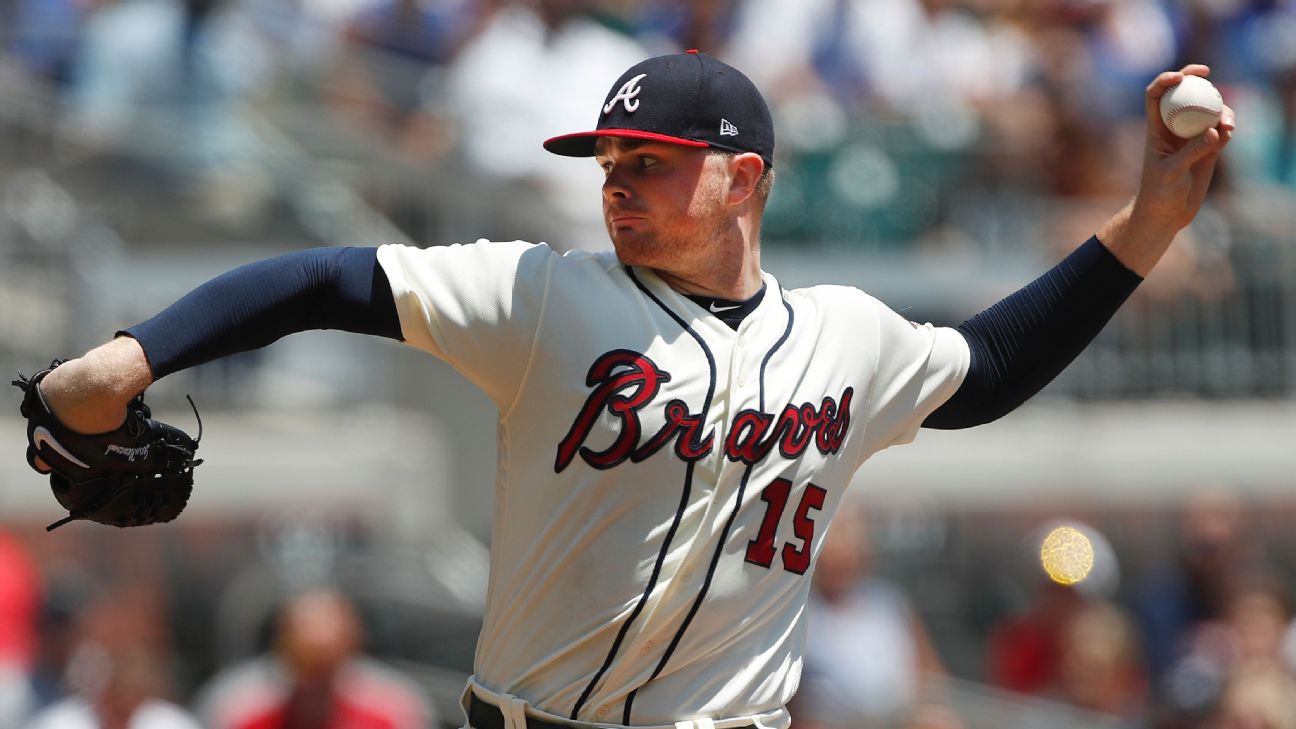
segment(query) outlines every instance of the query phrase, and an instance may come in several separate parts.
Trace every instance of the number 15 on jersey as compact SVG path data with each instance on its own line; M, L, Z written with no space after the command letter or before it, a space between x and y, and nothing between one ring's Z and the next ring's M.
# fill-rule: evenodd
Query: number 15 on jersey
M815 533L815 523L811 511L821 511L827 494L826 490L812 483L808 484L795 510L792 521L793 539L782 543L782 549L778 548L779 536L777 532L791 492L792 482L783 478L778 478L765 487L760 497L766 504L766 511L756 538L749 542L746 552L746 562L770 569L776 555L781 553L782 568L799 575L804 574L810 565Z

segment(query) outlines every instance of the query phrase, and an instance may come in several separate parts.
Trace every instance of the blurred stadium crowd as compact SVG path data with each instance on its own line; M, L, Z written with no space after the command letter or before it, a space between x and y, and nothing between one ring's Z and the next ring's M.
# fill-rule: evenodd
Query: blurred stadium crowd
M463 161L462 175L539 191L537 206L503 219L501 232L531 239L549 232L558 247L604 246L587 180L537 146L546 135L588 126L615 70L651 54L698 47L745 70L770 96L780 133L779 188L764 231L772 242L813 241L853 246L989 246L1027 239L1064 247L1084 238L1107 211L1130 194L1141 155L1142 89L1155 72L1204 61L1248 128L1229 156L1205 239L1187 244L1165 278L1208 297L1229 286L1225 255L1230 236L1277 234L1291 221L1270 206L1296 184L1293 110L1296 97L1296 7L1283 0L543 0L4 0L0 5L7 71L59 89L66 126L89 143L145 148L158 146L158 130L139 122L161 110L170 115L169 132L184 139L170 159L209 194L208 205L236 219L251 215L272 189L259 165L244 105L258 106L292 135L324 114L356 131L363 142L429 174L429 165ZM438 214L421 187L413 200L367 191L419 240L432 243L418 219Z
M1290 587L1293 509L1249 503L1228 487L1213 485L1187 491L1182 508L1148 513L1096 512L1066 521L1084 532L1093 544L1094 567L1083 580L1069 586L1049 580L1039 562L1040 535L1058 521L1041 513L947 516L847 507L829 533L813 581L802 687L792 705L796 729L1290 729L1296 726L1296 620ZM424 594L400 607L382 585L421 590L418 575L390 557L317 570L322 552L355 550L369 537L341 528L342 540L280 536L279 557L245 547L267 537L198 520L124 534L84 529L71 539L40 539L31 528L0 529L0 726L267 729L282 727L408 729L459 725L458 700L481 614ZM288 575L269 578L266 564L298 552Z
M42 168L93 208L102 196L140 185L145 201L128 209L136 219L181 218L154 241L144 220L131 220L126 245L191 246L229 238L257 242L293 233L283 219L301 183L335 178L419 245L484 237L546 239L565 249L602 246L594 164L548 156L539 140L593 124L597 105L618 71L647 55L697 47L746 70L768 94L779 131L778 179L764 231L770 248L950 256L1033 255L1044 262L1083 239L1131 194L1141 159L1144 85L1160 70L1205 61L1245 130L1231 147L1207 208L1130 306L1142 323L1116 324L1098 353L1149 347L1149 357L1092 369L1091 380L1117 395L1165 392L1256 397L1292 394L1291 247L1296 210L1296 1L1244 0L0 0L0 122L21 129L22 99L48 100L35 151L30 130L0 142L4 206L14 207L17 168ZM1103 524L1114 545L1083 584L1063 588L1034 570L991 569L1018 561L1022 545L986 546L1007 530L991 516L946 517L916 553L877 517L837 529L819 567L797 729L1146 727L1158 729L1296 729L1296 646L1287 562L1296 552L1281 516L1212 491L1152 520L1108 513ZM101 727L118 726L149 697L170 698L147 726L304 727L455 725L454 698L474 639L472 599L452 609L432 599L396 599L350 607L333 593L306 592L297 606L232 617L220 595L249 586L240 565L378 539L344 529L323 542L291 532L270 549L254 531L193 521L133 534L46 537L30 524L8 524L0 513L0 729L23 725L34 710L86 713L71 694L99 707ZM383 564L357 571L415 584L424 573ZM60 172L112 160L80 189ZM290 181L275 163L290 151L310 161ZM406 679L361 657L361 646L405 671ZM356 677L342 698L329 688L337 676ZM286 245L322 244L329 236L303 234ZM248 684L266 689L252 699L237 692ZM391 607L417 605L418 620Z
M1001 553L984 565L985 554L967 557L960 568L984 599L1007 576L1017 583L1007 603L986 613L986 637L975 678L1010 695L1044 699L1062 716L1023 718L1020 710L999 711L965 696L946 662L952 653L936 628L942 618L929 592L925 607L916 607L926 577L918 572L896 578L894 540L884 538L886 520L848 513L843 522L852 529L831 531L816 572L809 617L809 644L802 687L795 701L798 726L832 728L886 726L959 728L981 726L1079 726L1237 729L1296 726L1296 615L1292 610L1289 569L1265 535L1265 518L1248 509L1233 490L1213 484L1187 491L1172 528L1162 533L1156 519L1130 515L1124 526L1108 517L1103 530L1072 521L1094 545L1094 568L1074 585L1048 578L1039 563L1043 533L1067 521L1046 521L1022 539L1016 554ZM964 598L958 610L977 613L976 598ZM1159 532L1130 540L1129 529ZM998 519L997 528L1011 527L1012 519ZM1093 712L1066 717L1065 709ZM994 518L976 526L995 529Z

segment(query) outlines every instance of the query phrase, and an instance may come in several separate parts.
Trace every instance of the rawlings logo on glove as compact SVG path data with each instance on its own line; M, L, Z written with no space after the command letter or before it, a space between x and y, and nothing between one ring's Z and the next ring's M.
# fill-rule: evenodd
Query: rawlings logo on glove
M193 469L203 461L193 458L201 438L201 418L197 440L173 426L151 419L151 412L140 395L128 405L124 423L113 431L96 434L80 434L64 426L53 414L38 387L40 381L63 362L56 359L49 368L27 378L20 374L13 384L25 393L19 411L28 421L27 463L41 474L49 473L53 494L70 515L46 528L52 530L74 520L84 519L119 527L137 526L170 521L180 514L192 493ZM49 469L37 468L38 457Z
M105 455L110 454L116 454L125 456L129 462L133 462L138 458L146 458L149 450L149 446L135 447L126 447L115 445L108 445L105 451Z

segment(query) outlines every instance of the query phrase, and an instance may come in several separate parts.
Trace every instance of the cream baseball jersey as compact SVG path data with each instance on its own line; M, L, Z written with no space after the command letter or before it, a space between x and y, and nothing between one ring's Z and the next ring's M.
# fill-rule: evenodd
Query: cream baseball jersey
M970 362L968 346L957 330L912 324L856 288L829 286L784 291L768 273L762 301L735 331L646 269L623 266L612 253L559 255L544 244L482 242L427 249L384 245L377 254L392 288L406 342L442 358L486 392L499 408L497 477L487 606L470 691L500 707L521 707L532 716L606 724L662 726L705 718L725 726L787 727L786 705L798 685L804 636L803 618L815 556L851 476L872 453L913 439L923 419L958 389Z

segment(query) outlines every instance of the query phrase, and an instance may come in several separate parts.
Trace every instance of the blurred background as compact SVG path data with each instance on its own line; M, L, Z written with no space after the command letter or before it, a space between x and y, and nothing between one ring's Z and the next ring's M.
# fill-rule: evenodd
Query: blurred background
M1142 156L1142 89L1158 71L1207 62L1242 130L1227 151L1205 209L1103 334L1061 378L1011 417L969 432L925 432L917 445L880 454L862 470L817 572L803 687L793 711L798 728L1062 729L1096 727L1296 729L1296 644L1291 587L1296 554L1296 172L1296 1L1242 0L0 0L0 372L36 371L55 356L73 356L150 315L211 276L248 261L306 247L397 242L428 246L485 238L546 241L560 249L603 248L595 164L543 153L541 139L594 125L601 98L622 70L645 56L697 47L745 70L768 95L778 129L778 177L764 226L765 266L788 287L824 282L859 285L911 319L953 325L1027 282L1088 236L1132 194ZM494 411L489 401L441 363L390 342L333 333L309 333L164 379L149 391L157 414L192 430L185 393L197 400L206 426L195 497L178 523L124 532L80 522L46 535L42 527L60 517L43 480L27 470L17 413L0 425L0 728L101 726L316 727L454 727L484 600L494 473ZM1084 536L1064 558L1080 567L1049 576L1041 560L1045 533L1062 524Z

